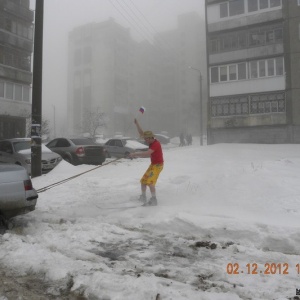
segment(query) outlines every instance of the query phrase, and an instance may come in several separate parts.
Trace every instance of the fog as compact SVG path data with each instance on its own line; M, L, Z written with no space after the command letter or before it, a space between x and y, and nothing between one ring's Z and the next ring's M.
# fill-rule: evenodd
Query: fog
M43 54L43 87L42 110L43 118L48 119L51 127L52 133L56 131L56 136L66 134L67 130L66 118L67 106L67 67L68 35L71 30L78 26L89 23L106 21L111 17L118 23L123 26L130 29L130 33L133 38L138 41L147 40L150 42L154 35L158 32L175 29L177 25L177 18L180 14L194 11L204 18L204 0L44 0L44 31ZM31 0L31 9L35 10L35 1ZM55 122L55 130L53 124Z

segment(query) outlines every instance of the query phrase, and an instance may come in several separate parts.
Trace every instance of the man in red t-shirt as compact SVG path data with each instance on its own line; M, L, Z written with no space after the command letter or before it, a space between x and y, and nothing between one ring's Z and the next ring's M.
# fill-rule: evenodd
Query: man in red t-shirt
M144 202L144 206L153 206L157 205L156 190L155 185L159 176L159 175L163 168L164 163L163 156L162 148L160 142L156 140L152 131L143 131L140 126L137 120L135 118L134 122L140 135L144 138L145 142L149 145L149 149L147 151L130 153L129 157L133 158L136 157L150 157L151 161L150 165L140 180L141 184L141 191L142 193L139 199ZM146 191L148 185L151 193L151 198L147 203L146 195Z

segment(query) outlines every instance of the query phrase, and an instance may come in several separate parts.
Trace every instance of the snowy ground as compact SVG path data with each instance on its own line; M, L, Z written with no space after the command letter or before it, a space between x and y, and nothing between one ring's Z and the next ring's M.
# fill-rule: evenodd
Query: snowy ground
M108 164L39 193L38 205L34 212L14 219L15 227L0 237L0 264L21 275L35 274L45 282L53 283L46 293L59 297L63 290L87 299L124 300L142 300L147 299L176 300L187 299L191 300L280 299L297 299L297 288L300 293L300 239L299 228L300 206L300 145L272 145L222 144L202 147L194 140L194 145L186 147L164 147L165 166L157 185L158 207L142 207L136 199L139 194L139 179L149 163L149 159L119 160ZM32 180L36 190L85 171L92 170L93 166L73 166L62 161L52 172Z

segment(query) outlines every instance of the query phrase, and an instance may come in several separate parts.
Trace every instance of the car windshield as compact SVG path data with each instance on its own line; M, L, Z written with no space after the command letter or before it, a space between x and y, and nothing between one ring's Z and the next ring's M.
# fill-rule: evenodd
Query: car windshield
M13 142L13 146L16 152L21 152L19 151L31 149L31 144L30 140L26 141L21 141Z
M76 145L95 145L95 143L90 139L82 139L78 138L80 139L71 139L72 142Z

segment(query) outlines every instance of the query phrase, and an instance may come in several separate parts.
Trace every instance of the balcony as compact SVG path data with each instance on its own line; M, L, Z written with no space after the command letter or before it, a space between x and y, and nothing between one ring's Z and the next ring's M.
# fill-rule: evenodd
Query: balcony
M209 56L209 63L212 64L222 64L235 61L244 61L254 59L258 57L260 58L262 57L266 57L282 55L284 52L283 44L281 43L277 43L275 44L265 45L257 47L250 47L246 49L242 49L231 51L221 53L211 54Z
M0 9L1 11L5 11L16 16L21 18L27 21L32 23L34 19L34 13L33 11L22 6L17 5L13 3L9 2L5 0L0 0Z
M22 38L16 35L11 34L0 30L0 44L9 45L15 47L31 52L33 51L33 42L29 40Z
M9 80L11 80L15 82L17 81L29 84L33 83L32 82L32 73L30 72L20 70L3 65L0 64L0 78L5 78Z
M208 20L208 31L209 33L221 31L226 30L230 30L239 28L239 29L246 26L250 26L252 25L265 23L283 19L283 14L281 9L274 9L276 10L272 10L265 12L261 13L263 12L252 14L244 14L239 16L231 17L224 19L222 19L211 21Z

